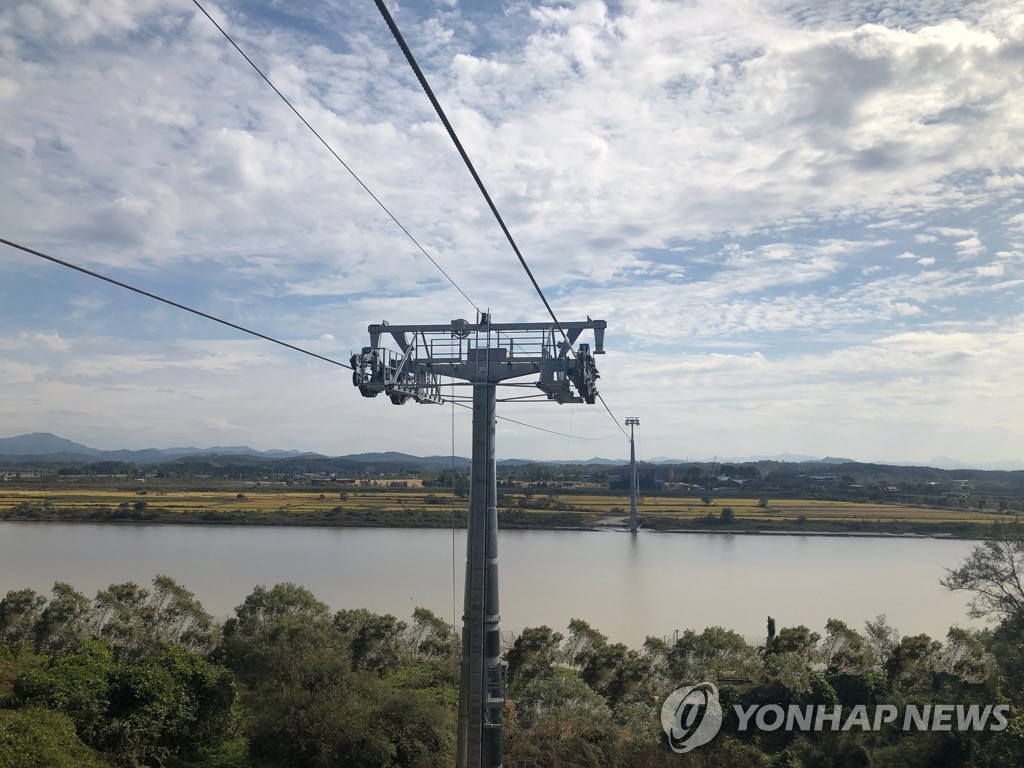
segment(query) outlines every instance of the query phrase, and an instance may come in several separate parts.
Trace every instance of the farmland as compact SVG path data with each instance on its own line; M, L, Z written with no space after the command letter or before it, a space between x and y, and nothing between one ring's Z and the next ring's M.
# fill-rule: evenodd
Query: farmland
M421 487L415 480L395 484L385 483L341 487L290 487L284 484L217 482L201 487L162 482L150 485L52 483L0 489L0 519L50 521L356 526L445 526L465 524L467 500L450 489ZM1014 516L970 508L917 506L904 503L853 502L821 499L732 497L728 495L701 498L675 493L643 495L638 511L642 526L649 529L733 531L740 532L903 533L973 536L984 535L994 522L1007 520ZM596 489L549 490L526 487L499 490L499 521L504 528L578 528L622 527L628 520L629 497Z

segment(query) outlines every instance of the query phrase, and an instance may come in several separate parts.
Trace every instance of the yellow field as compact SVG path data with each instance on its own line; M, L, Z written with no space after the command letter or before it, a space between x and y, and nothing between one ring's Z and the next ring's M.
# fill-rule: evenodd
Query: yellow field
M84 510L116 507L122 503L134 504L142 500L152 507L174 511L199 510L217 511L222 510L274 511L284 508L298 512L330 509L339 506L343 509L363 509L372 508L392 511L425 506L427 493L420 491L404 491L361 493L352 490L346 493L347 499L342 499L342 492L332 490L320 492L298 491L254 490L246 488L239 491L149 491L144 495L137 492L106 490L30 490L7 491L0 488L0 510L9 509L24 502L49 503L58 508L71 508ZM449 507L454 500L451 494L436 493Z
M394 512L419 509L442 511L466 508L467 501L454 498L449 490L416 488L379 490L362 488L298 490L279 488L256 488L238 485L215 491L162 490L154 487L141 491L74 488L11 490L0 488L0 512L27 502L58 509L95 510L145 502L152 509L179 511L317 512L331 509ZM994 515L976 510L936 509L897 504L860 503L811 500L769 500L768 509L761 508L755 498L715 498L709 506L694 498L646 495L639 506L639 515L684 521L710 514L718 516L723 508L730 507L738 520L793 521L803 516L806 520L929 523L957 522L990 523ZM616 524L628 513L629 497L591 494L528 492L518 490L500 493L499 507L517 509L528 515L583 514L589 524Z

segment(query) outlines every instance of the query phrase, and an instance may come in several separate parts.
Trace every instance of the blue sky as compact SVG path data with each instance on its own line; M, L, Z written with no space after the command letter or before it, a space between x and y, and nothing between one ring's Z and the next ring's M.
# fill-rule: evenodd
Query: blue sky
M711 458L785 453L924 463L942 455L977 465L1024 459L1024 2L455 2L388 4L557 313L563 319L605 318L609 323L600 389L617 417L639 416L642 457ZM3 4L0 27L0 235L342 360L365 343L368 322L442 323L474 312L187 0L33 0ZM102 448L229 444L348 453L375 449L442 455L451 450L453 415L444 408L361 399L345 372L0 247L0 435L46 430ZM545 313L372 2L211 2L209 10L476 303L503 321L542 320ZM503 422L498 456L562 459L629 455L622 434L599 406L502 405L503 415L573 435L561 438ZM456 451L468 453L469 419L454 415Z

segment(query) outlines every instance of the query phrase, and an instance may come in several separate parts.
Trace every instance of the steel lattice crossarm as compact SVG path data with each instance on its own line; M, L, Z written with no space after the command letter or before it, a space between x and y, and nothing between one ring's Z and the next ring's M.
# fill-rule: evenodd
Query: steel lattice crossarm
M421 403L442 403L441 376L465 381L499 383L508 379L537 375L536 386L552 400L562 403L579 402L594 403L597 396L596 380L600 378L593 355L602 354L606 321L598 320L564 323L557 327L554 323L492 323L488 314L482 313L477 324L461 319L438 325L391 325L386 322L369 326L370 345L351 357L354 383L365 397L374 397L384 391L396 405L411 399ZM594 330L594 349L584 342L570 350L585 330ZM397 348L383 345L388 335Z

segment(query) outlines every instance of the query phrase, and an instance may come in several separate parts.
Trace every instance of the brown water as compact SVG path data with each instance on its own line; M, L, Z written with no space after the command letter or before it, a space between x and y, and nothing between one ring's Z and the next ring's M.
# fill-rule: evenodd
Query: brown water
M856 628L883 612L901 633L943 636L952 624L967 625L966 595L948 593L938 584L945 567L957 567L974 543L936 539L657 533L502 531L499 542L502 628L509 631L544 624L564 631L571 617L583 618L615 640L638 646L646 635L669 637L677 630L718 625L735 630L753 640L763 636L767 615L775 616L779 627L804 624L821 633L828 617L840 618ZM455 602L461 607L465 547L463 530L455 534L456 590L453 601L453 536L451 530L385 529L345 529L0 523L0 595L23 586L46 592L59 579L90 595L112 583L130 580L147 584L158 572L169 575L197 594L208 611L227 617L255 585L291 581L305 586L333 608L363 607L408 618L415 606L426 606L451 622Z

